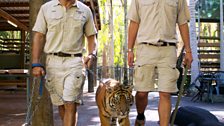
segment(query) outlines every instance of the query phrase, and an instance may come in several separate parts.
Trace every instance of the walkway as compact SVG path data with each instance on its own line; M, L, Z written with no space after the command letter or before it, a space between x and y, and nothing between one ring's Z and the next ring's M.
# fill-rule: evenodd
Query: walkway
M19 91L15 92L10 92L0 91L0 126L20 126L24 123L25 119L26 109L26 98L25 91L23 92ZM84 105L79 106L79 119L78 126L100 126L100 121L98 115L98 111L97 107L95 103L95 93L88 93L86 89L84 91ZM224 122L224 101L221 103L216 102L214 103L198 102L200 101L194 102L190 101L191 97L183 97L181 102L181 106L196 106L207 110L214 114L221 122ZM149 104L147 108L146 115L146 126L158 126L157 122L158 120L157 106L158 102L158 94L157 92L153 92L151 93L150 93L148 98L149 100ZM131 125L133 126L136 116L136 112L135 105L133 105L131 109L130 115ZM57 108L55 107L54 106L55 126L61 126L61 122L59 118ZM176 102L177 96L172 96L172 104L174 108Z

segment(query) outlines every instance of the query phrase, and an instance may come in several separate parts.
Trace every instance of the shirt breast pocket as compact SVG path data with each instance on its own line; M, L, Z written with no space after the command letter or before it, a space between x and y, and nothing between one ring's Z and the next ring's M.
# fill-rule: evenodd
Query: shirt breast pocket
M157 0L140 0L141 4L141 5L145 6L149 6L153 5L156 1Z
M151 16L155 13L156 7L156 3L159 1L155 0L139 0L139 6L140 4L139 8L140 12L139 13L142 17ZM145 15L148 14L150 15Z
M178 4L178 0L166 0L166 4L171 7L177 8Z
M178 6L178 0L164 0L166 1L164 7L165 5L165 11L168 17L172 17L173 20L176 20L177 16Z
M59 13L53 12L50 16L49 18L48 31L57 31L61 29L61 20L63 17L63 15Z
M72 18L70 25L70 28L74 29L76 31L80 32L84 29L83 28L85 21L82 16L83 15L74 15Z

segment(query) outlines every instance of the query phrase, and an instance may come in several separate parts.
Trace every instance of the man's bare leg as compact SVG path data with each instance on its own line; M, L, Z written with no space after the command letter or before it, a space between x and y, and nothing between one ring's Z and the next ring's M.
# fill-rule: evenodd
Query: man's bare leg
M147 106L148 102L148 92L137 92L135 96L136 103L137 113L137 117L135 121L135 126L144 126L145 124L145 117L144 112Z
M78 113L76 109L74 120L75 120L74 125L75 126L77 126L78 117ZM77 106L77 105L76 104L76 106Z
M159 108L158 106L159 112L160 126L169 126L170 115L171 111L171 102L170 97L171 97L170 93L163 92L159 92L160 99L159 102Z
M76 117L77 113L77 105L75 103L71 102L67 102L63 105L65 106L65 111L63 123L64 125L62 126L76 126L77 124L77 115Z
M147 106L148 102L148 92L137 92L135 96L136 104L137 112L140 113L144 113L145 110Z
M60 105L59 107L58 105L58 109L60 117L63 123L65 111L64 105Z

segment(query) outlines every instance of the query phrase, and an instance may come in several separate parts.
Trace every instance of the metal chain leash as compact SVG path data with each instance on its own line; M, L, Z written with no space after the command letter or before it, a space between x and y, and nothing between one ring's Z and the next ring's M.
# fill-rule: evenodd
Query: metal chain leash
M30 98L28 105L26 117L25 123L21 126L31 126L31 122L32 118L37 110L38 110L40 101L41 99L42 94L39 94L39 95L36 100L36 104L33 105L34 107L33 112L32 110L32 104L34 97L34 91L36 86L35 82L36 83L37 78L34 78L33 80L31 93ZM44 82L43 81L42 79L40 83L39 90L39 91L42 90L43 87L42 86L44 85L40 84Z

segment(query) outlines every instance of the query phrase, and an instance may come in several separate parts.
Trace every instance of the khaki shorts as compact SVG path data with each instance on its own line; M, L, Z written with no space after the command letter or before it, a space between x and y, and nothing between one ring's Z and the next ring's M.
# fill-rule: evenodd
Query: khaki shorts
M46 87L49 92L53 104L56 105L63 105L65 101L69 101L79 103L82 97L84 81L84 76L82 70L82 61L81 57L61 57L50 55L48 55L46 59L46 73L47 71L46 78Z
M155 68L157 67L158 73L158 91L167 92L176 92L178 91L176 82L179 76L179 72L176 68L177 55L176 54L176 47L174 46L162 46L162 47L143 44L141 44L137 46L136 59L135 69L134 78L134 86L136 91L144 91L142 92L154 91L155 72Z

